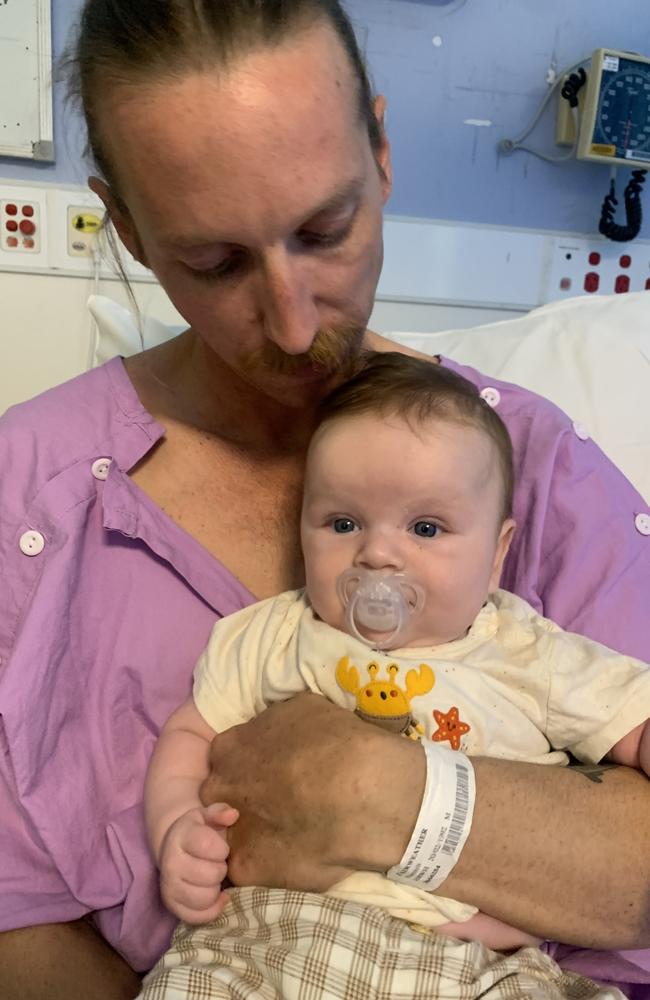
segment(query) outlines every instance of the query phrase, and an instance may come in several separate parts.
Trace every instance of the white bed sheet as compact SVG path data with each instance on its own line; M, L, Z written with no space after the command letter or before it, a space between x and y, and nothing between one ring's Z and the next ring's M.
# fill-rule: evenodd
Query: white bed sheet
M497 378L522 385L551 399L575 420L584 425L606 454L617 464L646 500L650 502L650 291L623 295L578 297L547 305L514 319L462 330L450 330L425 335L402 332L392 334L395 339L428 353L438 353L467 364Z

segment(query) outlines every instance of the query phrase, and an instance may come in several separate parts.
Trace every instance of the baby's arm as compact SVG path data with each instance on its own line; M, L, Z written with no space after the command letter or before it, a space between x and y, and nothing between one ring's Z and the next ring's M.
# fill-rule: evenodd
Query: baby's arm
M448 923L435 928L436 932L465 941L477 941L494 951L509 951L526 947L537 947L543 942L543 938L535 937L486 914L480 912L463 923Z
M221 891L221 884L226 874L226 861L229 849L224 830L239 818L236 810L220 802L203 808L199 796L200 785L208 773L208 752L215 733L206 723L191 699L174 712L165 725L155 747L145 783L145 815L151 848L161 873L161 894L166 906L181 919L191 923L202 923L215 919L227 901Z
M615 744L607 754L607 758L619 764L643 770L645 774L650 776L650 719L639 725Z

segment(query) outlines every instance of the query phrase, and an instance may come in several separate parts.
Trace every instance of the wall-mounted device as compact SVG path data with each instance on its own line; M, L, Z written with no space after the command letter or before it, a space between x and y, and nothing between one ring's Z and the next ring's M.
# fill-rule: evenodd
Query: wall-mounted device
M577 155L579 159L591 160L603 163L645 168L650 167L650 58L611 49L600 48L593 52L582 110Z
M650 58L609 48L599 48L555 77L550 88L530 125L517 138L500 140L499 149L503 154L521 150L551 162L565 162L574 158L605 164L610 167L610 187L603 203L599 228L601 234L614 241L625 242L634 239L640 231L642 219L641 192L647 171L650 167ZM556 129L556 144L571 146L570 152L561 155L549 155L522 143L533 130L552 96L560 85L561 93ZM618 166L633 168L632 176L624 192L626 224L621 226L614 221L616 205L615 173Z

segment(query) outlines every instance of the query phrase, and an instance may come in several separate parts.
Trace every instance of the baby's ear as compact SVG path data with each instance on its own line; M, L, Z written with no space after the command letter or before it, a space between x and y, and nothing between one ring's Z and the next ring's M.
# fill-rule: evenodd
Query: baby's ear
M489 585L489 593L499 588L499 585L504 561L509 549L516 527L516 523L511 517L504 520L498 535L493 565Z

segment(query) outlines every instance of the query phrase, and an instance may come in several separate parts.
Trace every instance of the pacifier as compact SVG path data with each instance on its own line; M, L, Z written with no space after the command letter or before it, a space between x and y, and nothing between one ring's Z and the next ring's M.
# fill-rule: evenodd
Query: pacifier
M346 624L351 634L378 649L397 648L404 640L410 620L420 612L424 604L424 592L421 586L403 574L382 573L362 568L353 567L342 573L337 582L337 591L346 613ZM363 630L375 633L374 639L368 639Z

